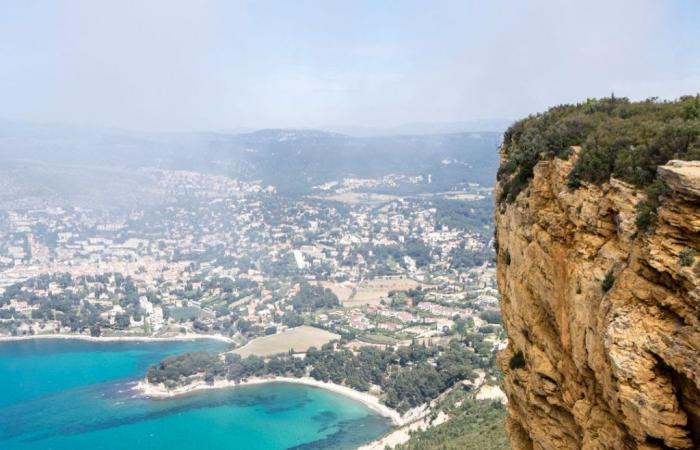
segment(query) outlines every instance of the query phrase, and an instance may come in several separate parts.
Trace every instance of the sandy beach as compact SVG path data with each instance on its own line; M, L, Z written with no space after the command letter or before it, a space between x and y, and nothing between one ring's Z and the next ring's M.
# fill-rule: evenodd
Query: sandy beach
M170 390L161 385L155 385L142 381L137 384L135 388L143 395L150 398L161 399L190 394L198 391L214 389L230 388L251 385L279 382L300 384L325 389L345 396L361 402L369 408L383 416L390 418L395 426L404 426L405 420L401 414L381 403L377 397L367 393L360 392L345 386L319 381L309 377L300 378L284 377L267 377L263 378L250 378L239 383L226 380L218 380L211 384L201 381Z
M220 335L211 335L189 334L177 335L160 337L146 336L104 336L96 337L87 335L69 334L39 334L41 335L21 336L0 336L0 342L5 342L29 340L40 339L71 339L98 342L140 341L145 342L174 341L186 341L200 339L209 339L216 340L228 343L232 343L231 339Z
M359 447L358 450L384 450L388 447L392 449L398 445L404 444L410 440L411 433L427 429L430 425L426 419L424 418L401 427L395 430L379 439Z

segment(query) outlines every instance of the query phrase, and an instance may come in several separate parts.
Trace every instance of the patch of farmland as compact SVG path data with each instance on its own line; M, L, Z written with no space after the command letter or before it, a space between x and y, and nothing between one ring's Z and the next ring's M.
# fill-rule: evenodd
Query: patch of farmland
M340 339L340 335L321 329L305 325L300 327L291 328L281 333L257 338L253 340L244 346L233 351L243 357L251 355L262 356L268 356L276 354L289 352L291 349L298 353L307 351L312 346L318 348L325 344L334 340Z
M389 292L393 290L398 291L404 291L418 287L420 284L414 280L408 278L394 277L382 277L363 281L357 288L355 295L342 304L346 307L356 307L364 305L379 305L382 299L387 300Z
M341 303L342 304L349 299L353 292L354 287L351 283L345 282L341 283L333 282L322 282L322 286L331 290L338 298Z

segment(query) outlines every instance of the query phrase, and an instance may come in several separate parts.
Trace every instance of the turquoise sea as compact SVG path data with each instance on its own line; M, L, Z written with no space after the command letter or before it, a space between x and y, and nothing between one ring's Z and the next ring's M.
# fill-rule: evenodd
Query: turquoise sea
M205 340L178 342L111 342L99 343L73 340L43 339L0 343L0 449L62 450L137 449L162 450L209 449L339 449L354 448L386 433L391 427L390 420L377 415L361 403L322 389L285 383L276 383L208 391L169 400L147 400L135 394L133 387L149 366L167 355L196 350L223 350L226 344Z

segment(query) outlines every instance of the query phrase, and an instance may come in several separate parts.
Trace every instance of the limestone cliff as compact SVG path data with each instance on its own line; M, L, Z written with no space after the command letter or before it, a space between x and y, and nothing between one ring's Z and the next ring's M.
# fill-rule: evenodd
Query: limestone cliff
M499 287L501 292L503 318L510 344L498 357L505 374L504 387L509 399L508 426L514 450L577 449L700 449L700 264L695 264L694 250L700 250L700 163L672 161L658 170L669 190L659 210L655 230L637 234L635 205L645 196L633 187L614 179L600 186L586 184L572 191L566 181L579 152L575 148L569 160L555 158L539 161L529 185L512 203L501 202L496 212Z

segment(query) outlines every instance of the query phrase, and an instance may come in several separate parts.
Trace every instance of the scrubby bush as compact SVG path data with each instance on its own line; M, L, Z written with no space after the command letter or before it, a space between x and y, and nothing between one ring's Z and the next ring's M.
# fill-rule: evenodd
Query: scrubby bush
M681 267L689 267L694 264L697 253L695 249L689 247L685 247L679 254L679 260Z
M667 191L666 187L661 180L657 178L645 189L646 193L646 199L639 203L636 208L637 212L635 223L638 231L643 232L649 231L656 223L657 215L657 211L661 203L663 197Z
M614 274L612 270L610 270L606 275L602 283L602 288L604 292L608 292L612 287L614 285L615 279Z

